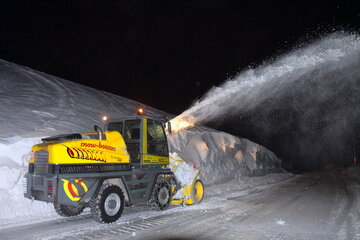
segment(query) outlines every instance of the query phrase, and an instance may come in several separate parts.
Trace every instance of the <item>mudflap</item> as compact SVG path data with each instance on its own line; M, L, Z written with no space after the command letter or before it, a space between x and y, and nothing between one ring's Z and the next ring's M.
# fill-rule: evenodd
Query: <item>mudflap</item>
M59 177L57 187L58 185L58 190L56 202L63 205L76 207L85 206L87 205L93 196L97 193L100 181L99 178L75 178Z

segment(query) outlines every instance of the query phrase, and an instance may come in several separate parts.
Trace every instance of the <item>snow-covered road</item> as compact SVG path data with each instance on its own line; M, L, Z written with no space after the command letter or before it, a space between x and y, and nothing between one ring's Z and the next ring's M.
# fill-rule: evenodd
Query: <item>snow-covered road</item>
M88 212L78 217L45 219L29 224L3 226L0 231L0 239L121 239L150 239L210 239L360 239L360 226L356 223L360 222L359 207L360 181L357 177L358 171L329 169L325 171L308 173L290 177L274 183L261 185L243 190L234 191L223 194L208 195L201 205L189 207L175 206L164 212L152 212L145 206L139 206L126 208L120 220L114 224L102 225L94 222Z

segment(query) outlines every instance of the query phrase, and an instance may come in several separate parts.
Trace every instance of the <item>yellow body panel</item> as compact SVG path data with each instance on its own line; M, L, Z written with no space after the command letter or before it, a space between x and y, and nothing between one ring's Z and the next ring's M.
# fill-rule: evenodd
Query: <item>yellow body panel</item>
M142 145L142 149L141 150L143 155L146 155L147 153L147 120L145 117L142 121L142 130L143 128L142 135L142 141L143 141Z
M48 151L49 155L49 164L77 164L100 163L130 163L130 158L128 152L127 152L125 143L120 133L116 131L111 132L104 132L107 140L89 139L85 139L60 142L52 142L44 143L33 146L32 151L35 152L43 150ZM34 161L34 153L33 156L30 160L32 164ZM92 135L97 133L82 134L85 135Z
M167 157L151 155L146 155L148 154L144 155L143 156L143 163L144 165L149 164L163 164L168 165L169 163L169 158Z
M171 204L183 204L184 201L182 200L177 199L173 199L171 202Z

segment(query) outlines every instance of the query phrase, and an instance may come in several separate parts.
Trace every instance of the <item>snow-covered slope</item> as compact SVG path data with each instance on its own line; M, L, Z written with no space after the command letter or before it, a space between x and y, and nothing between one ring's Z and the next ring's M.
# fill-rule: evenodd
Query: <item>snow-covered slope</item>
M55 131L68 132L80 132L92 130L94 124L104 125L99 121L103 115L114 113L122 115L133 115L138 106L144 106L137 102L107 92L101 91L62 79L2 60L0 60L0 110L1 130L0 137L10 137L16 135L26 136L43 135L48 135ZM151 116L163 116L168 114L150 107L146 107L146 113Z
M49 212L51 207L41 203L33 203L22 196L22 177L27 170L28 158L31 146L40 142L41 137L63 133L92 131L93 124L103 125L100 120L103 115L116 116L126 116L133 115L136 108L140 106L144 107L148 115L156 117L170 116L167 113L116 95L84 86L2 60L0 60L0 181L0 205L4 208L0 213L0 219L8 219L14 217ZM279 171L281 162L273 153L262 147L245 139L240 139L225 133L202 127L197 127L192 129L174 133L168 136L171 152L175 152L190 162L196 163L202 172L201 177L207 185L236 179L242 175L263 174L272 171Z

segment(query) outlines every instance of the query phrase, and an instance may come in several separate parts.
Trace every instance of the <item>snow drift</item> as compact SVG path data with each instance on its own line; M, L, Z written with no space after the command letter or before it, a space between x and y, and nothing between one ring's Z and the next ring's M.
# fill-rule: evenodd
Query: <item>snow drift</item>
M37 202L32 203L22 195L22 177L28 169L28 158L31 146L40 142L40 138L60 133L85 132L92 131L93 124L104 125L100 120L103 115L114 116L125 116L134 115L134 110L140 106L144 108L148 116L155 117L171 116L164 112L128 99L107 92L101 91L68 81L2 60L0 60L0 166L0 204L3 208L0 214L0 219L8 219L18 216L52 214L50 205ZM186 160L197 164L202 173L201 177L205 184L232 181L243 175L257 175L280 170L281 161L274 154L263 147L248 140L235 137L225 133L203 127L198 127L170 134L168 138L170 146L170 151L178 154Z

